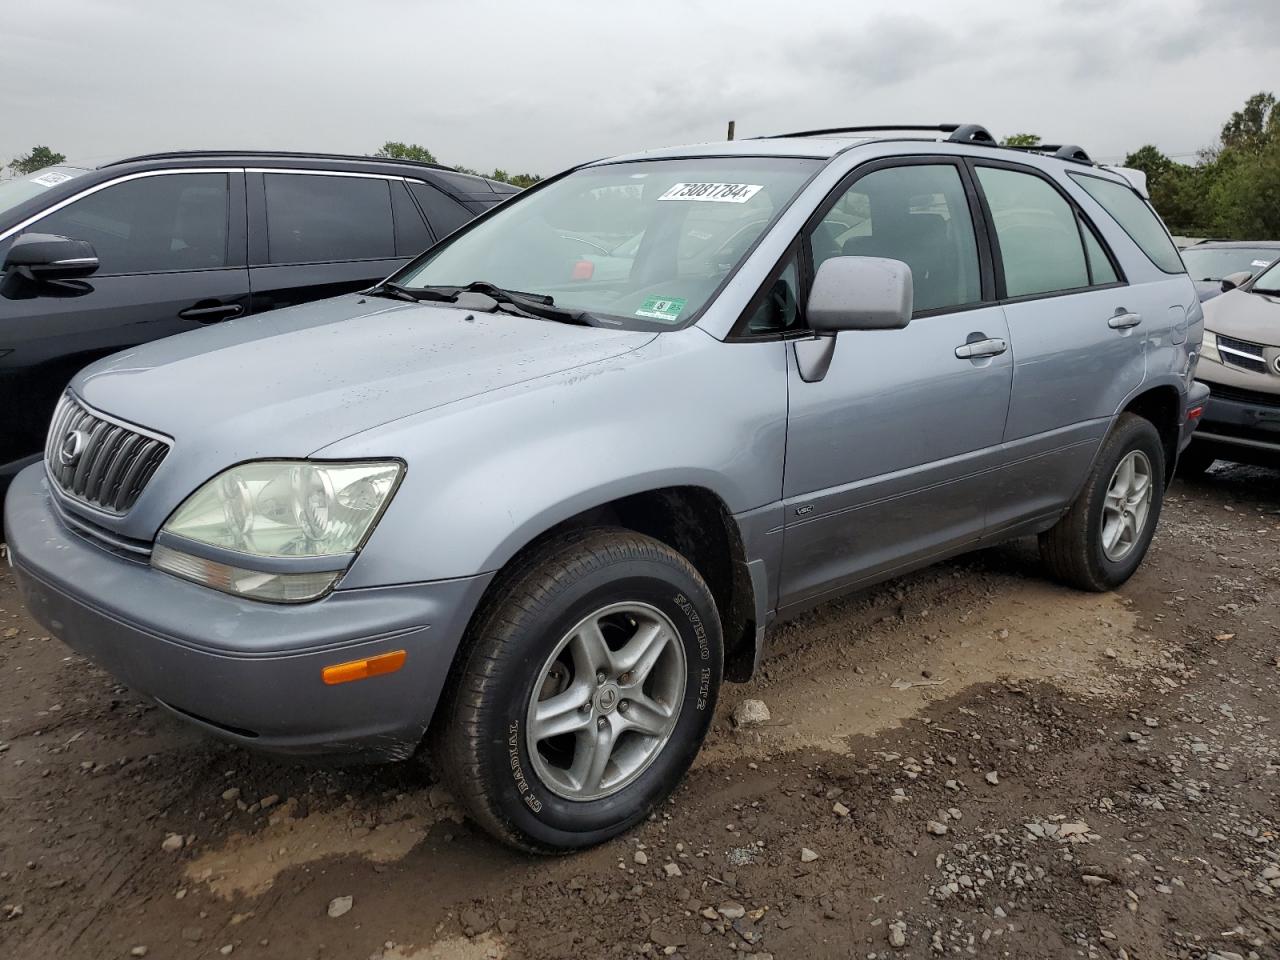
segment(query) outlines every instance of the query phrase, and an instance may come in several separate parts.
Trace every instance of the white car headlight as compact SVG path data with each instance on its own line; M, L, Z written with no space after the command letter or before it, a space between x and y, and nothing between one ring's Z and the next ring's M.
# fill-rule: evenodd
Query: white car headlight
M160 532L151 562L155 568L228 592L261 599L290 602L313 599L328 590L349 565L383 511L405 470L399 461L361 462L262 461L235 466L205 483L176 510Z
M1200 351L1201 358L1206 358L1214 362L1223 363L1219 352L1216 334L1206 328L1203 333L1203 338Z

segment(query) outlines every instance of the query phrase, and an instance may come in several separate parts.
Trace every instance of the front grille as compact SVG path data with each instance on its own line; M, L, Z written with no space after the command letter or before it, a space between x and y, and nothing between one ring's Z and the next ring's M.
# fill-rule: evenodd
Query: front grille
M1255 372L1264 373L1268 372L1263 346L1258 344L1229 337L1218 335L1217 339L1220 356L1225 364Z
M1210 398L1231 401L1265 407L1280 408L1280 395L1266 393L1230 386L1213 383L1209 384L1211 391Z
M169 451L168 440L92 411L67 391L55 412L46 445L45 456L48 473L59 488L71 497L110 513L121 514L129 510Z

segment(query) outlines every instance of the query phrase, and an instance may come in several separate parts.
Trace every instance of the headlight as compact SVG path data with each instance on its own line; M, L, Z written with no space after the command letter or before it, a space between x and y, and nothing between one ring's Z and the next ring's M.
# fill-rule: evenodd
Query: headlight
M397 461L333 463L298 461L262 461L236 466L209 480L179 507L162 529L152 556L153 567L224 591L262 599L290 602L311 599L325 592L347 568L389 500L404 470Z
M1223 363L1218 348L1218 343L1216 334L1206 328L1203 334L1203 338L1200 351L1201 358L1206 358L1214 362Z

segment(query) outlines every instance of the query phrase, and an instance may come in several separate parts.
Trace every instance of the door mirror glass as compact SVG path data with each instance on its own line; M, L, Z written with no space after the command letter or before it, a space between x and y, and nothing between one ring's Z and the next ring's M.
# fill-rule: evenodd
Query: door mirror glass
M877 257L837 256L825 260L818 269L808 300L806 314L809 326L817 333L833 333L843 330L901 329L909 323L913 308L913 281L910 267L902 261Z
M5 273L16 272L32 280L43 281L83 278L92 274L99 268L99 261L93 246L89 242L55 235L29 233L17 237L8 251L3 267Z

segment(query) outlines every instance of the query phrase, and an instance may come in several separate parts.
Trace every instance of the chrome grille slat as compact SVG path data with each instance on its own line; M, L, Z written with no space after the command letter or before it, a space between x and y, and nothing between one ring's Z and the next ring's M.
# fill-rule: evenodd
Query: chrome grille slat
M1260 344L1219 335L1218 339L1219 351L1224 363L1254 372L1264 373L1268 371L1264 351L1264 347Z
M68 392L63 397L53 417L45 449L46 469L50 478L62 492L89 505L110 513L123 514L130 509L167 455L170 445L167 440L93 411ZM74 457L63 456L67 445L77 448Z

